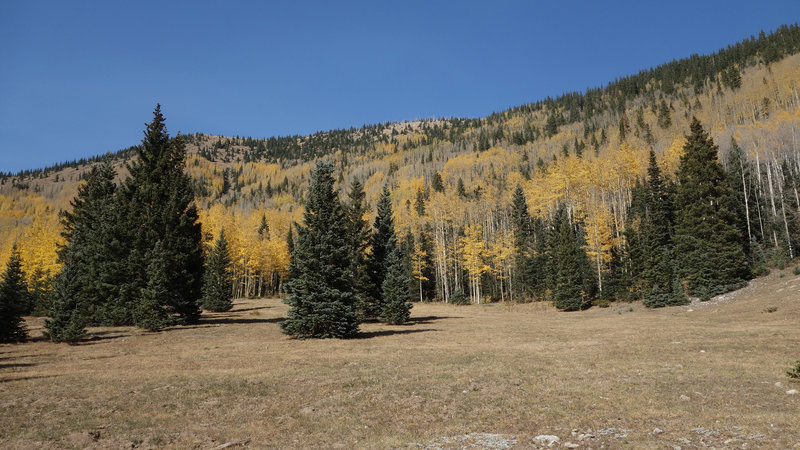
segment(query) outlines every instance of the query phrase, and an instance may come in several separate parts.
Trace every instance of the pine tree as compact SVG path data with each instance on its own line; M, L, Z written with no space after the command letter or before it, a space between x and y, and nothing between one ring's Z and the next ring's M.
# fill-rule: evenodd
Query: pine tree
M594 292L594 280L590 271L590 263L584 249L585 241L581 230L575 230L570 222L566 208L563 204L557 211L554 218L551 236L548 242L548 251L549 261L548 268L554 306L560 310L569 311L579 310L585 307Z
M665 185L654 153L651 149L646 190L640 191L646 194L644 215L641 219L640 242L642 247L641 252L642 257L641 280L644 301L644 305L648 307L659 307L685 304L688 300L680 289L677 293L673 288L680 286L673 261L673 238L674 208L671 192Z
M89 322L88 309L85 305L81 304L82 298L74 293L80 292L80 265L69 260L72 256L66 256L62 270L56 277L54 284L53 301L50 307L49 318L45 320L46 336L56 343L62 342L75 343L86 335L85 326Z
M370 227L365 217L367 209L363 184L357 179L352 182L345 211L348 224L348 235L352 254L351 259L351 271L353 275L354 290L359 300L359 309L363 314L375 301L373 296L375 291L372 287L369 271L366 251L370 242Z
M717 147L697 119L693 118L682 158L677 173L679 182L676 199L675 254L681 277L688 286L688 292L704 299L742 286L750 275L742 241L737 214L730 206L734 194L730 187L724 170L717 160Z
M117 317L117 305L115 300L119 298L119 287L124 281L121 263L124 249L123 233L115 196L117 190L114 180L116 172L108 161L91 169L86 183L79 187L78 194L71 202L72 211L62 213L61 220L64 227L62 235L66 243L59 250L59 259L65 266L72 266L70 277L56 277L53 290L63 296L74 297L70 299L63 298L58 301L60 309L70 305L85 309L74 315L89 324L106 325L115 325L126 320ZM65 317L66 312L60 311L61 317ZM67 284L59 286L62 281Z
M354 336L358 331L359 322L357 307L358 298L353 291L353 278L350 259L353 250L348 235L348 223L334 187L333 168L330 163L319 162L313 172L304 212L304 225L298 226L290 270L295 276L286 284L289 297L284 301L291 307L287 314L288 318L280 324L285 333L302 337L327 338L345 338Z
M390 195L389 187L385 185L377 205L377 213L374 223L374 229L371 239L371 246L372 250L368 264L372 287L372 302L364 306L364 316L369 318L380 317L382 309L382 287L387 271L386 259L391 252L397 246Z
M184 172L186 152L182 138L169 138L159 104L156 106L152 123L148 124L142 144L137 149L137 160L127 166L130 174L121 187L119 196L122 216L127 218L126 254L124 260L127 279L120 292L120 303L129 311L142 310L136 304L142 299L140 295L148 285L149 256L159 240L165 263L166 290L168 294L159 300L169 313L179 315L178 323L195 323L200 315L198 302L201 292L203 261L200 226L190 179Z
M531 220L528 210L527 201L522 187L518 184L512 196L512 202L511 219L514 236L513 269L512 290L519 300L523 300L527 294L530 282L527 275L531 264L531 249L532 239Z
M203 308L210 311L221 312L230 310L233 306L232 297L232 282L230 274L231 268L231 260L228 242L223 229L206 259L206 265L204 274L203 293L201 302Z
M407 275L403 260L402 251L400 247L396 247L388 256L386 261L387 267L387 271L386 276L382 285L383 297L384 302L381 314L381 319L385 322L391 324L402 324L408 321L410 315L410 311L413 305L409 303L411 299L411 293L409 287L409 278Z
M28 301L28 292L22 267L21 257L15 242L12 247L11 255L0 283L0 342L12 342L26 340L27 334L22 316Z
M133 313L134 325L152 331L159 331L170 324L170 320L164 307L165 301L171 294L169 287L167 260L167 255L161 240L159 240L147 255L146 260L148 264L146 272L147 280L145 287L141 289L139 300L135 306Z

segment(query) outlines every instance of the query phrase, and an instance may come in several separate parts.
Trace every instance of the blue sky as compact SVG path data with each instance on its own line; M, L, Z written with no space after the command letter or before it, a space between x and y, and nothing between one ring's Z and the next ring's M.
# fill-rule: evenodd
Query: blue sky
M161 102L171 134L197 132L258 137L295 134L381 122L445 116L475 117L561 93L601 85L623 75L695 53L709 53L752 34L800 21L800 1L605 1L451 2L433 1L365 2L124 1L0 1L0 8L0 171L11 172L103 153L138 144L156 103Z

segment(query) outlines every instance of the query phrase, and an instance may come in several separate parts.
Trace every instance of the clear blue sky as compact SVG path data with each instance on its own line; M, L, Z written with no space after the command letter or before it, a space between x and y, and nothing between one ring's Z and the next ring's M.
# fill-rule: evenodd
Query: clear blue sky
M477 117L560 93L604 84L617 77L694 53L708 53L755 33L800 21L800 1L584 1L454 2L432 1L295 2L195 1L1 1L0 6L0 172L16 171L103 153L138 144L156 102L161 102L170 134L199 132L258 137L295 134L381 122L445 116Z

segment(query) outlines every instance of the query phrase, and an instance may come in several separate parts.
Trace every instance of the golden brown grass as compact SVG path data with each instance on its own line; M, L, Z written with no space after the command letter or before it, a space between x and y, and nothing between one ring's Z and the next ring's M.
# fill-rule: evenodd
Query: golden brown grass
M40 339L22 344L0 346L0 448L71 447L122 448L140 447L207 448L251 437L250 448L392 448L415 442L426 444L441 437L483 432L517 436L518 448L534 447L534 436L549 433L586 448L699 446L790 448L800 442L800 396L785 393L800 386L786 378L785 371L800 355L800 278L787 272L760 279L725 300L652 311L633 303L575 313L560 313L543 304L460 306L415 304L410 325L364 324L359 340L298 340L282 335L277 324L287 308L277 299L239 301L232 313L204 313L201 324L152 334L131 328L90 329L92 339L78 346L56 345ZM30 322L33 336L41 335L40 320Z

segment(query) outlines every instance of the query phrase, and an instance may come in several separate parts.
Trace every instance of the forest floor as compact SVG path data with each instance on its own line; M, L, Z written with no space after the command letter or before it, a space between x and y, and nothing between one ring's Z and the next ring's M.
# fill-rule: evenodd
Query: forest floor
M279 299L240 300L228 313L204 313L199 325L152 333L128 327L90 329L90 339L76 346L56 345L41 338L42 319L29 319L32 342L0 346L0 448L214 448L246 439L248 448L533 448L550 444L563 448L800 448L800 395L788 393L800 389L784 372L800 357L800 278L785 270L754 281L748 288L708 302L656 310L626 303L574 313L557 312L546 304L453 306L442 304L415 304L410 325L363 324L359 338L350 340L296 340L281 334L278 324L287 308Z

